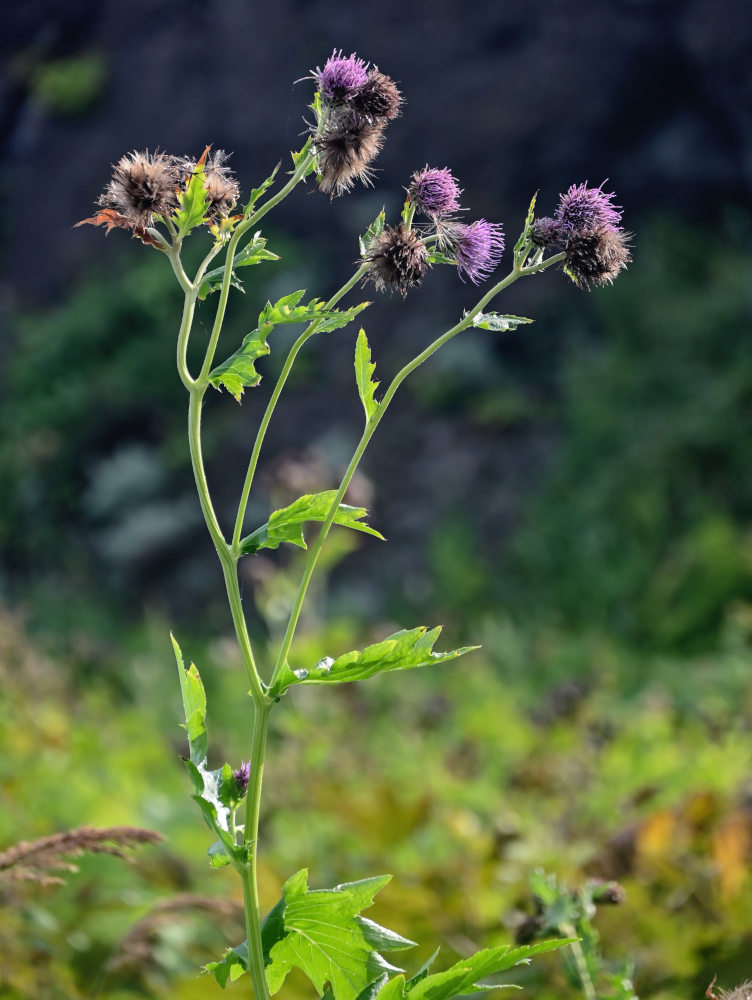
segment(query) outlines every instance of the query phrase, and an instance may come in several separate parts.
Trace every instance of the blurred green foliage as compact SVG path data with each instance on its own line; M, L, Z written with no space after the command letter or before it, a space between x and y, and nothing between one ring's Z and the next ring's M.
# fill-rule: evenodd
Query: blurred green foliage
M31 71L29 79L30 91L51 111L59 115L72 116L84 114L94 107L102 95L107 82L108 74L104 55L100 52L93 51L66 58L62 58L40 63Z

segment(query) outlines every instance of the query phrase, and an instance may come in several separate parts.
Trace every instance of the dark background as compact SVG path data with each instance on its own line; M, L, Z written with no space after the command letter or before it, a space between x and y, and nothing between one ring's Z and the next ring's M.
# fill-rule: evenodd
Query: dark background
M535 189L542 215L553 211L558 193L583 179L615 191L634 239L634 265L615 288L582 294L557 272L515 285L499 308L535 317L537 325L508 337L472 333L431 363L400 396L365 462L374 518L392 544L368 547L368 578L342 567L347 599L363 609L439 605L463 614L497 604L576 619L584 599L600 621L642 633L634 622L623 622L623 599L640 593L662 558L673 558L676 535L695 526L695 514L680 510L703 442L667 443L668 455L655 455L649 478L681 451L677 472L669 475L656 536L645 540L619 509L624 486L608 481L593 502L577 493L618 464L620 451L637 453L685 419L665 402L689 375L698 384L681 404L684 415L739 357L710 358L707 344L731 336L707 328L685 359L682 327L728 271L747 250L752 149L752 83L747 65L752 18L743 2L549 2L537 5L433 3L415 4L84 2L32 3L15 8L4 33L1 136L3 189L3 420L5 427L2 585L9 596L93 588L126 606L157 603L186 614L213 593L210 547L192 506L190 479L181 453L182 401L170 362L178 308L165 263L121 233L78 228L122 153L145 148L196 154L208 143L233 151L233 166L245 192L300 143L312 85L305 77L336 48L356 52L398 80L406 98L403 116L391 125L375 188L333 201L300 189L270 218L268 234L289 264L251 276L248 296L233 302L236 333L247 330L263 297L301 286L325 297L349 275L359 234L384 203L394 219L411 172L425 164L450 167L461 182L469 216L503 221L511 245ZM314 459L310 478L332 484L359 432L348 332L311 344L271 432L265 466L274 482L278 459ZM476 300L475 290L441 267L407 300L381 298L364 318L383 380ZM230 517L253 430L271 379L246 396L240 422L229 399L210 401L208 446L220 510ZM595 545L593 557L556 550L567 534L602 532L598 518L643 567L623 586L603 587L616 539ZM734 458L713 453L707 461L719 480L711 502L734 520L750 510ZM750 304L739 275L723 317L741 354ZM619 397L610 379L642 357L645 366ZM589 414L576 379L597 379ZM572 571L579 580L547 595L552 580ZM664 385L641 392L660 364ZM250 516L264 519L267 502L260 498ZM746 569L731 589L747 588ZM599 421L618 425L598 436ZM562 522L547 539L545 523Z

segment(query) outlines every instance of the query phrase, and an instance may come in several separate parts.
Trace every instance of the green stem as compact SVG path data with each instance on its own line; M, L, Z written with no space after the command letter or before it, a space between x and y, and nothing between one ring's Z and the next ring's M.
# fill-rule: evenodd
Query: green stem
M244 894L246 928L249 958L249 968L256 1000L270 1000L264 972L265 964L261 936L261 923L257 879L257 862L260 803L270 704L263 705L255 704L254 708L249 781L246 798L244 837L247 853L247 862L241 874Z
M597 1000L597 994L588 967L586 957L579 939L572 942L569 946L571 950L575 966L586 1000ZM577 930L573 924L561 924L560 929L561 933L567 937L578 938Z
M230 550L237 556L249 497L260 453L270 421L285 384L298 354L308 339L315 334L321 321L313 321L301 334L291 348L278 379L263 416L258 430L246 475L239 504ZM368 265L362 265L353 275L324 305L325 310L333 308L340 299L352 289L368 269Z
M339 487L326 518L322 524L315 542L310 549L269 686L272 692L285 667L309 584L319 556L339 506L362 457L378 425L401 383L418 367L455 336L472 325L472 321L495 296L522 276L540 271L563 259L565 255L560 253L532 268L515 268L503 279L490 289L460 321L430 344L427 348L401 369L393 379L380 402L377 410L367 423Z

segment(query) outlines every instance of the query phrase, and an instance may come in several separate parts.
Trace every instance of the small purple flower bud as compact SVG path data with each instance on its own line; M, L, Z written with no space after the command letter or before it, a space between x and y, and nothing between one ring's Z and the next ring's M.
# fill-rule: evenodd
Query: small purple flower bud
M313 75L318 81L319 89L322 95L330 100L336 100L347 101L354 97L368 80L367 64L353 53L348 57L343 57L342 52L335 49L322 70L318 67Z
M444 216L459 209L459 197L461 190L457 181L453 176L449 168L431 168L427 166L423 169L414 173L408 191L409 196L419 212L433 218Z
M480 219L468 225L460 224L453 224L447 228L446 240L456 260L460 277L464 274L475 284L487 278L500 262L505 246L502 225Z
M550 217L543 217L534 221L530 232L530 238L533 244L541 249L555 244L561 240L562 236L560 224L554 219Z
M250 775L250 762L242 762L241 767L233 772L233 775L237 786L241 796L246 794L248 787Z
M554 216L560 227L563 238L568 239L588 235L596 231L610 230L619 232L623 209L611 203L615 193L603 193L602 186L590 189L586 183L578 185L572 185L565 194L560 195L560 202Z

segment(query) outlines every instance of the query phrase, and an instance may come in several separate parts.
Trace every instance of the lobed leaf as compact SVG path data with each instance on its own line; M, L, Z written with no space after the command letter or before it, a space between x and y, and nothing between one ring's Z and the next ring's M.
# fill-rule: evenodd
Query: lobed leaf
M187 731L189 743L190 760L196 766L200 765L206 758L208 747L208 735L205 722L206 714L206 700L205 691L198 670L192 662L189 668L185 668L181 650L175 638L171 635L171 640L178 667L185 720L183 727Z
M244 218L248 218L251 214L256 202L274 182L278 171L281 165L281 160L275 167L271 174L256 188L252 189L249 199L244 208Z
M209 380L216 388L224 387L240 402L244 388L256 386L261 378L255 367L256 360L270 353L266 338L276 325L317 322L316 332L323 332L344 326L370 303L363 303L346 310L326 309L323 301L316 298L306 304L298 305L306 290L299 290L283 297L275 303L267 302L258 319L258 326L246 336L238 350L210 373Z
M371 378L375 369L375 363L371 361L371 354L365 331L361 328L356 342L355 359L355 367L356 379L359 395L364 408L367 422L375 414L379 407L379 403L375 400L374 394L380 383Z
M330 490L319 493L304 495L287 507L272 513L268 522L257 529L240 542L240 554L254 554L263 548L274 549L284 542L290 543L305 549L307 547L303 534L303 525L310 521L324 521L327 517L336 496L336 491ZM383 540L383 536L379 532L361 521L368 513L366 508L340 504L335 514L333 523L367 533Z
M376 238L382 234L385 226L385 210L384 207L362 236L359 236L359 246L361 257L365 257L368 250Z
M262 943L266 964L266 979L271 994L277 993L293 966L299 968L311 979L320 994L338 1000L372 1000L391 971L399 971L382 957L379 951L397 951L414 946L413 942L360 916L360 912L372 905L374 896L392 877L383 876L340 885L330 890L308 890L306 869L302 869L285 883L282 898L267 916L262 925ZM219 962L209 963L203 971L213 973L221 986L245 974L249 963L247 941L238 947L228 950Z
M242 284L235 273L236 269L240 267L251 266L267 260L279 260L279 256L266 249L266 241L258 231L250 243L240 252L236 255L233 264L233 273L231 279L231 284L243 292ZM220 288L222 284L225 272L225 266L223 265L207 273L202 280L198 294L199 300L203 301L207 296Z
M184 190L178 192L177 197L180 207L174 212L173 219L181 239L189 232L206 221L207 210L210 202L210 198L205 186L205 163L210 147L206 147L195 167L191 176Z
M335 659L326 657L309 670L303 669L298 670L286 669L279 681L279 689L272 692L277 696L295 683L343 683L366 679L378 673L395 670L410 669L447 662L478 648L476 645L445 652L433 652L432 648L442 630L440 626L429 631L426 627L417 627L409 630L401 630L381 642L367 646L362 650L345 653Z
M519 263L521 259L526 255L530 232L534 219L534 213L538 192L536 191L531 200L522 231L514 247L514 257L515 263Z
M501 332L511 332L521 325L535 322L531 319L514 315L504 315L497 313L481 313L476 314L473 320L473 326L478 328L491 330Z

